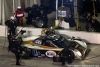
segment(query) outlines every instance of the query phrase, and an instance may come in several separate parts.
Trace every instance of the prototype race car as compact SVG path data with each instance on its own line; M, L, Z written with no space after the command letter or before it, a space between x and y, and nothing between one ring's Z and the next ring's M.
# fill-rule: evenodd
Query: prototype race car
M60 52L66 47L69 47L69 51L70 50L74 53L75 59L84 59L87 53L89 53L90 49L88 52L87 49L88 51L86 43L84 42L80 39L75 39L73 36L71 39L67 39L62 36L58 34L49 34L51 35L39 36L35 37L37 36L34 37L33 35L33 37L23 38L23 45L22 46L24 47L25 51L24 55L23 53L23 58L27 59L33 57L33 56L42 57L52 57L54 62L60 61L60 58L59 60L57 59L61 57L58 57Z
M81 60L79 59L84 59L86 56L90 51L90 49L88 49L87 44L80 39L75 39L75 37L70 38L72 39L67 39L64 37L58 34L51 34L43 36L33 36L25 38L21 38L21 36L27 31L22 30L16 35L16 39L20 38L21 40L22 41L23 41L22 45L24 52L23 50L22 58L27 59L35 56L38 57L46 57L53 58L53 61L56 62L61 62L62 57L61 53L65 48L66 46L68 49L68 51L67 51L66 50L67 57L73 56L75 58L72 60L76 59ZM70 54L68 53L67 52L70 51L71 52Z
M39 56L46 57L44 56L51 57L58 55L60 51L62 51L64 47L68 46L70 42L68 40L57 34L49 34L51 35L41 36L37 36L35 40L34 36L29 38L24 38L23 41L24 41L22 46L26 49L26 51L23 57L26 58L28 58L30 56L31 57L32 56L36 56L41 57ZM28 56L28 57L25 56L29 55Z

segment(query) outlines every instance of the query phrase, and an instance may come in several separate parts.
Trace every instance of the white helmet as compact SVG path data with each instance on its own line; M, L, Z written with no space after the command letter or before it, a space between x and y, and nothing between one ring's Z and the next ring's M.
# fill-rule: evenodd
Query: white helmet
M21 6L18 6L17 9L21 9Z
M14 16L11 16L10 19L14 20L15 19Z
M50 27L50 30L54 29L52 28L54 27Z

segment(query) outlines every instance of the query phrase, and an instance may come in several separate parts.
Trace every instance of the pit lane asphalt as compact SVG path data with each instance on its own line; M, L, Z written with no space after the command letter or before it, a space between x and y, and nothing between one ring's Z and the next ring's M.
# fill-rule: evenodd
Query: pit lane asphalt
M87 60L83 60L79 61L81 60L76 60L71 64L70 65L66 63L66 66L61 66L61 63L55 63L51 60L53 59L47 58L34 58L26 60L22 59L21 62L22 66L18 66L21 67L70 67L71 65L75 65L73 67L76 65L79 65L76 67L80 67L81 66L82 67L83 65L96 65L94 67L100 67L99 64L100 66L100 45L88 44L89 48L91 48L91 51L87 57L85 59ZM15 63L15 58L14 53L13 55L10 51L9 53L6 48L4 50L3 49L4 44L5 42L5 38L1 37L0 38L0 67L19 67L14 65ZM6 46L7 48L8 43L6 41L5 48ZM85 67L87 66L83 66ZM92 67L94 66L90 66Z

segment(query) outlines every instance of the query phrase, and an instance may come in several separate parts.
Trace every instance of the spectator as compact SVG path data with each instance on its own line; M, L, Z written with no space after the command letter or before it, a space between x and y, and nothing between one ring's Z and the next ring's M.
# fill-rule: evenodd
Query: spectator
M86 20L86 27L85 25L86 31L90 31L89 30L91 26L90 25L92 18L90 11L89 13L88 11L85 18Z
M37 4L35 4L32 6L33 7L29 9L29 8L26 9L28 12L27 23L29 25L33 24L34 26L34 24L33 20L37 20L35 19L40 16L40 13L39 8ZM30 11L28 11L28 10L29 10Z
M96 19L92 19L91 23L91 27L95 29L96 32L100 32L100 24Z
M27 18L27 20L26 24L28 25L32 25L32 17L33 19L32 15L32 11L29 11Z
M65 22L69 22L69 26L70 28L68 29L72 30L76 30L76 24L74 19L71 14L69 15L68 16L67 21L65 18Z
M92 18L91 13L89 11L86 16L86 22L89 23L91 22Z
M40 10L40 18L44 23L44 28L47 28L48 26L48 17L46 13L45 14L44 10Z

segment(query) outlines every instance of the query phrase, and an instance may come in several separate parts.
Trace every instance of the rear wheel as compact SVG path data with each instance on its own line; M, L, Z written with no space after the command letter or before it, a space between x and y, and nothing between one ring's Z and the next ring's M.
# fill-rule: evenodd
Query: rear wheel
M31 49L25 48L25 50L22 56L22 58L27 59L32 58L32 54Z
M60 62L60 57L56 56L53 57L53 62Z

